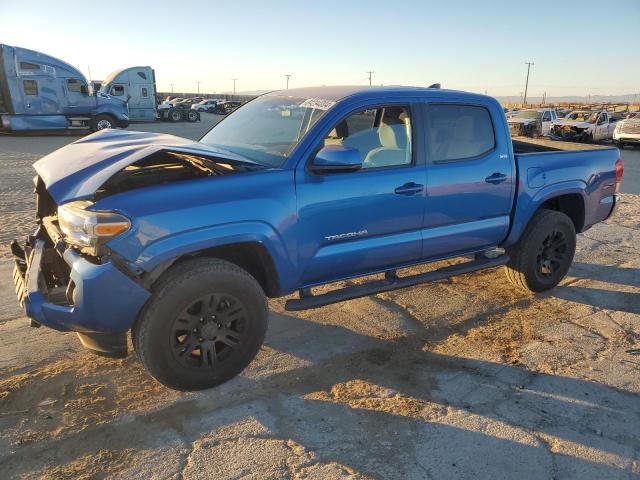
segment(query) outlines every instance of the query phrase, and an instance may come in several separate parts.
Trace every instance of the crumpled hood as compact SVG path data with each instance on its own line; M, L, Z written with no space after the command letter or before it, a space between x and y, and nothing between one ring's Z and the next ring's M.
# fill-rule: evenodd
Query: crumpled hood
M554 122L554 125L567 126L569 126L581 128L588 128L593 125L594 124L592 124L588 122L583 122L571 120L558 120Z
M168 150L198 154L211 155L233 161L254 164L256 163L230 152L187 139L167 134L107 129L92 134L63 147L42 158L34 164L34 168L45 184L49 193L58 205L70 201L92 198L95 192L112 176L124 168L160 150Z

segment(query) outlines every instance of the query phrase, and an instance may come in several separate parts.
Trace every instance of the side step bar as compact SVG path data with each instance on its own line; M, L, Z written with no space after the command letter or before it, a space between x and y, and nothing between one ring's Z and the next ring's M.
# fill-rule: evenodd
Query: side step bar
M315 295L311 294L309 289L300 290L300 298L288 300L285 305L285 311L296 311L316 308L339 302L412 286L419 284L440 280L453 276L472 272L483 269L496 267L506 264L509 260L508 255L503 254L493 258L487 258L483 257L464 263L449 266L433 271L405 277L397 277L395 270L386 273L385 279L372 281L367 283L338 289L325 294Z

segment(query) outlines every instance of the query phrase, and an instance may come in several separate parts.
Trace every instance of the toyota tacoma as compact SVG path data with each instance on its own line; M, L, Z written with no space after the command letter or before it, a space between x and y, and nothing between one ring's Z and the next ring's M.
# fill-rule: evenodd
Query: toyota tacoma
M25 242L13 242L15 289L32 325L76 332L85 347L104 355L126 356L128 335L141 362L157 380L174 389L191 390L212 387L234 377L248 365L260 349L267 328L268 298L292 295L285 304L288 310L307 309L503 265L512 284L523 290L541 292L555 287L569 271L576 245L576 234L610 217L617 203L623 168L617 148L512 139L500 104L488 96L429 88L397 87L323 87L290 90L263 95L236 110L197 141L161 134L107 129L82 138L46 156L34 163L37 227ZM401 273L404 267L455 258L459 260L425 273ZM317 292L316 286L373 274L373 279Z

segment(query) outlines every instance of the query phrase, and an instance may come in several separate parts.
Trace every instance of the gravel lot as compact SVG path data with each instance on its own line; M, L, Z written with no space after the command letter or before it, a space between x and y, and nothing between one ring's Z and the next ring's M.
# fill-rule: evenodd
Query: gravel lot
M84 352L74 335L29 328L14 299L9 255L0 256L0 458L0 478L165 478L426 479L628 479L640 476L640 196L628 194L614 218L579 236L576 262L564 284L546 295L530 296L513 291L500 268L296 314L283 311L284 299L271 301L272 314L266 342L256 361L239 377L214 390L188 394L173 392L151 380L134 357L112 361ZM0 137L0 205L1 243L32 230L31 162L77 137L63 137ZM168 132L197 139L218 117L204 115L200 124L138 124L131 128ZM628 175L622 190L639 193L640 150L623 150Z

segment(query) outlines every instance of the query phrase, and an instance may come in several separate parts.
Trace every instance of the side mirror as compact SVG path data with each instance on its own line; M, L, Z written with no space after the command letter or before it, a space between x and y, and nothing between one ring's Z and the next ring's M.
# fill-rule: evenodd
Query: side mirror
M312 164L311 169L314 173L321 174L334 173L351 172L356 171L362 168L363 161L360 152L356 149L340 145L328 145L320 150L316 155Z

